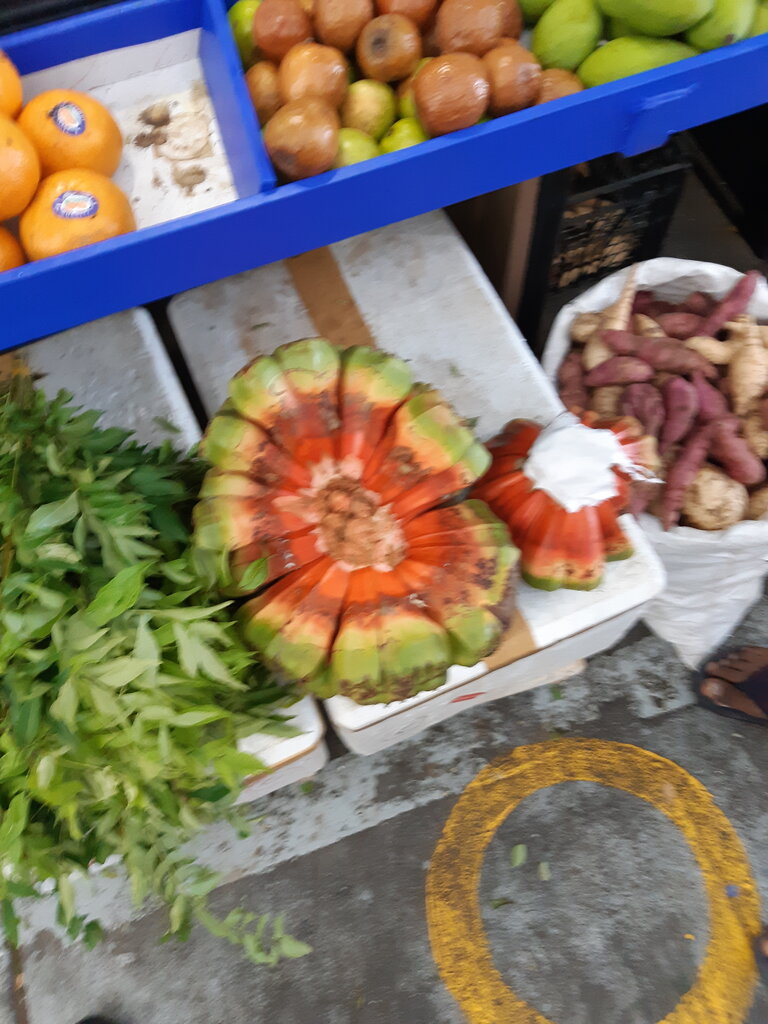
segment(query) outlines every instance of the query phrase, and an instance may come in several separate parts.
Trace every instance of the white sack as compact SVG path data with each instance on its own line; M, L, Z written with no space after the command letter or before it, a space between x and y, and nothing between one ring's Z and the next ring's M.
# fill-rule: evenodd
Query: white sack
M742 522L724 531L705 531L679 526L665 533L657 519L645 513L639 521L667 572L667 587L661 596L647 606L644 621L655 633L672 644L683 662L693 669L723 642L762 594L764 577L768 574L768 517L758 522ZM701 291L722 299L742 275L738 271L714 264L660 257L638 265L637 290L650 289L661 299L680 303L691 291ZM541 361L547 374L554 382L559 365L570 348L570 324L579 313L601 311L618 298L629 270L609 276L565 306L555 320ZM760 280L748 308L749 314L768 322L768 283Z

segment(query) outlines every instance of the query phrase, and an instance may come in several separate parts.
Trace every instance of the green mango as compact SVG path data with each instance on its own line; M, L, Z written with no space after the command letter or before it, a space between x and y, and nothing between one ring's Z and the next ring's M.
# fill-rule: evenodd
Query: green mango
M591 87L611 82L639 73L657 68L696 55L696 50L678 41L635 36L620 38L610 41L590 55L580 66L577 73L586 87Z
M741 40L747 37L754 22L757 10L757 0L715 0L712 12L684 35L687 43L702 51L709 51Z
M673 36L684 32L699 22L713 11L715 0L599 0L600 7L607 16L621 20L629 26L629 30L622 35Z
M610 40L626 36L635 34L633 30L626 21L616 17L611 17L607 19L606 32L606 38Z
M768 33L768 0L763 0L758 6L756 16L749 33L749 37L755 37L763 34Z
M603 31L603 20L599 9L594 0L555 0L539 20L532 37L532 51L543 68L558 68L574 71L595 48L602 37Z
M552 4L555 0L519 0L519 4L522 10L526 23L534 25L543 14Z

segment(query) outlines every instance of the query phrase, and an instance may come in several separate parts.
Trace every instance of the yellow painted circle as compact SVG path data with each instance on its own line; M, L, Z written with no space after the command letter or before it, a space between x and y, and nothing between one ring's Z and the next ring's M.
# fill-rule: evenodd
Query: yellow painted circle
M751 942L759 930L759 903L755 881L738 835L705 787L674 762L636 746L602 741L577 739L553 741L520 748L485 768L465 789L448 819L428 870L426 899L428 925L433 954L443 980L471 1024L552 1024L510 990L496 968L482 922L478 891L485 851L498 828L523 799L543 788L567 781L588 781L621 790L648 802L673 822L686 839L702 873L709 906L710 939L694 985L660 1024L742 1024L751 1005L757 976ZM727 895L727 886L736 887L734 897Z

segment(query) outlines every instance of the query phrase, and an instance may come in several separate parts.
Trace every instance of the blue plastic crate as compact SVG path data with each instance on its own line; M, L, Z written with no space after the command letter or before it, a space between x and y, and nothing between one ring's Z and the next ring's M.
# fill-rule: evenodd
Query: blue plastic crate
M397 153L278 188L259 134L228 25L224 0L133 0L122 4L0 38L0 43L25 74L77 58L200 28L200 55L239 197L232 202L0 275L0 350L111 313L336 241L390 223L612 152L630 155L661 145L669 135L768 101L768 35L508 116Z

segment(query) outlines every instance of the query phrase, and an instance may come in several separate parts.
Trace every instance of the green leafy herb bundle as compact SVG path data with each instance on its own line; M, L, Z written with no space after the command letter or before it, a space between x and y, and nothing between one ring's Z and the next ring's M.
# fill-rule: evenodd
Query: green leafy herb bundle
M60 923L90 944L98 938L100 925L77 914L72 874L116 856L122 860L137 905L156 895L170 907L169 932L184 937L195 920L243 948L256 963L303 954L308 949L283 933L281 920L270 923L238 910L218 921L206 905L217 878L180 851L183 843L205 825L226 816L238 823L232 808L243 778L265 769L237 748L238 737L260 731L286 736L296 733L277 709L291 703L237 638L226 604L218 603L212 587L216 569L199 564L190 543L189 511L203 470L194 459L181 459L168 444L152 450L130 442L126 431L97 427L99 413L74 410L66 393L48 402L21 366L0 395L0 899L7 938L17 941L16 899L37 895L43 881L57 891Z

